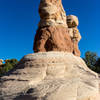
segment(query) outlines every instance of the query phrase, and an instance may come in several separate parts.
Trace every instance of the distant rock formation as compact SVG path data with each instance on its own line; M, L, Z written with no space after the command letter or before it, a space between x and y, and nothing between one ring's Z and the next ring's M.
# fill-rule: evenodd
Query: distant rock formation
M61 0L41 0L40 4L39 9L40 18L39 27L36 34L34 42L34 49L33 47L34 52L40 52L57 51L61 51L68 52L72 53L77 56L80 56L80 52L78 48L78 43L81 38L79 37L81 37L77 28L78 24L78 19L74 16L70 15L72 16L67 16L67 18L66 19L66 14L63 8ZM76 25L73 25L74 24Z
M0 68L2 66L3 62L2 58L1 60L0 58Z

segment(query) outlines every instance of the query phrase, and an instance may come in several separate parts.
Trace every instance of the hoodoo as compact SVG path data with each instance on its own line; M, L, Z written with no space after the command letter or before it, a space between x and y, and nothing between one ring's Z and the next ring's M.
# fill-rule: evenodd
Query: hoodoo
M38 30L37 30L34 42L34 46L33 48L34 52L42 52L55 51L59 51L68 52L72 53L77 56L80 56L80 52L78 48L78 43L81 38L80 34L77 27L78 25L78 18L75 16L71 15L66 17L66 14L62 5L62 4L61 0L41 0L39 8L40 20Z
M78 29L79 22L77 17L73 15L70 15L66 16L66 14L63 8L61 0L40 0L39 12L40 16L40 20L36 34L34 42L34 48L33 48L35 53L31 54L25 55L15 67L15 68L6 74L5 76L1 77L0 82L0 100L100 100L100 86L99 88L100 80L98 74L92 71L87 67L85 63L80 57L80 52L78 48L78 42L80 41L81 37L80 33Z

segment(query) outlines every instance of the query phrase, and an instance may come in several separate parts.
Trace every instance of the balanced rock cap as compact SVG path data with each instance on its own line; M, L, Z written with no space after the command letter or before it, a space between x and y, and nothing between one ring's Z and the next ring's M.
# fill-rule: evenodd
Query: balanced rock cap
M68 15L67 18L67 23L69 28L77 27L79 24L78 17L74 15Z

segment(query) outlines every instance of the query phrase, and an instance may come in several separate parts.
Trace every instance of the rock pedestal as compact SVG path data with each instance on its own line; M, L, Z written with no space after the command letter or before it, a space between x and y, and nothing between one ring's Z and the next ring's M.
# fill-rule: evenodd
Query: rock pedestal
M20 62L12 72L11 71L7 77L7 75L1 78L0 87L0 100L100 100L100 95L99 86L98 75L87 68L87 67L83 60L79 57L77 57L70 53L58 52L46 52L44 53L39 53L31 54L24 56Z
M51 27L47 27L38 29L35 39L34 44L34 52L41 52L56 51L63 51L67 52L65 51L69 52L73 52L73 46L72 41L68 33L68 32L67 28L60 26L49 26Z

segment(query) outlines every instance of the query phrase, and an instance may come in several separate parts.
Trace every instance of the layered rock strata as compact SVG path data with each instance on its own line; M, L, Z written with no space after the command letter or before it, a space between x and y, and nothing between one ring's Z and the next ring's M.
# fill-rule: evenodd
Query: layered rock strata
M24 56L20 62L12 72L9 72L9 74L5 76L2 77L0 81L0 100L100 100L100 96L99 85L98 75L87 68L87 67L83 60L79 57L77 57L70 53L58 52L46 52L44 53L39 53L31 54Z
M65 27L67 27L66 20L66 14L62 5L62 1L60 0L41 0L40 3L39 10L40 18L39 27L43 27L52 26L61 25Z
M59 51L70 52L77 56L80 56L80 52L78 48L78 43L81 38L80 39L80 35L79 32L77 28L78 24L78 20L77 17L69 16L66 17L66 14L63 8L61 0L41 0L39 8L40 20L38 29L35 37L33 50L35 51L33 52L42 52L55 51ZM73 23L77 26L72 26ZM70 22L71 21L72 21L74 22ZM68 20L68 24L67 22ZM70 26L72 27L69 27Z

